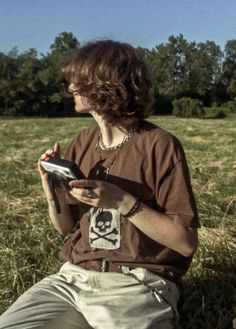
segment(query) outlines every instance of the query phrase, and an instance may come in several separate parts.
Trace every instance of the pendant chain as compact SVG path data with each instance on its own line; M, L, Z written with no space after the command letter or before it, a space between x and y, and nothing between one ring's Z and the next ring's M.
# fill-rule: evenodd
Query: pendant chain
M102 136L100 131L98 135L98 140L96 145L95 148L98 154L99 160L100 161L102 160L101 149L106 151L117 150L114 155L109 165L105 170L105 181L107 181L109 176L110 170L120 152L125 143L134 135L136 129L132 128L133 129L128 130L124 136L124 137L121 143L117 144L116 146L110 147L106 147L102 139Z
M98 146L102 149L106 151L116 150L117 149L122 148L123 145L128 141L130 137L134 135L134 129L131 129L127 131L123 138L122 142L114 146L110 147L106 147L106 146L103 141L101 131L99 132L98 137Z

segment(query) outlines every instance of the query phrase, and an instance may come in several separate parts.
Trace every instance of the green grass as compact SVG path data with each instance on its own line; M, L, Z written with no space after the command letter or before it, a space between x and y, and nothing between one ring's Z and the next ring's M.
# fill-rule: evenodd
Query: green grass
M189 272L185 277L185 300L182 306L182 323L184 329L231 329L230 322L233 317L233 308L235 304L236 286L235 274L236 264L236 158L236 117L233 115L223 120L178 119L174 117L153 117L149 119L178 137L184 146L190 169L193 186L198 205L201 221L199 250L195 256ZM60 142L63 152L67 144L77 131L91 124L93 119L87 118L66 118L64 119L36 119L0 120L0 163L1 169L0 192L0 313L4 310L26 289L46 275L52 273L62 264L58 257L58 253L63 242L49 222L47 209L37 169L37 161L39 156L56 141Z

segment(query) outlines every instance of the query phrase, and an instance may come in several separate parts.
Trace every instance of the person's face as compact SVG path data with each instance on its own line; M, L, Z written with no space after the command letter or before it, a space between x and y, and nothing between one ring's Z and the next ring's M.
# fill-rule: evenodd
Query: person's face
M79 113L89 113L91 109L91 106L87 98L83 96L79 95L79 94L76 90L76 88L74 84L72 82L69 86L69 91L73 94L75 103L75 111Z

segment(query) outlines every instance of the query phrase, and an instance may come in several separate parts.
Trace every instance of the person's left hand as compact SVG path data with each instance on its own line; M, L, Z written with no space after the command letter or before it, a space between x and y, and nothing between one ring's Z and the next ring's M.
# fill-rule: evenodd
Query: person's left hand
M92 206L100 208L111 208L119 210L122 213L130 203L132 204L134 197L117 186L113 184L107 182L96 180L74 180L69 183L71 189L70 194L79 201Z

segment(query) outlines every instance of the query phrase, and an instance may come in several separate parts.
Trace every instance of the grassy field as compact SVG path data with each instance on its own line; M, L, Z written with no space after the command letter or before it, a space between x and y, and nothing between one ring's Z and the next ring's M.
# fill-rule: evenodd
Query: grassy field
M223 120L176 119L175 117L152 117L150 120L177 136L184 145L192 177L192 182L198 205L202 226L200 230L200 245L189 272L185 278L185 300L182 306L182 324L184 329L232 329L231 321L236 307L235 299L236 293L236 159L236 117L232 116ZM34 119L0 120L0 166L1 170L0 189L0 293L0 313L8 307L18 296L35 282L58 269L61 264L57 254L63 242L49 223L46 204L42 191L39 176L36 169L38 157L56 141L60 142L63 150L77 131L91 124L93 119L87 118L67 118L63 119Z

